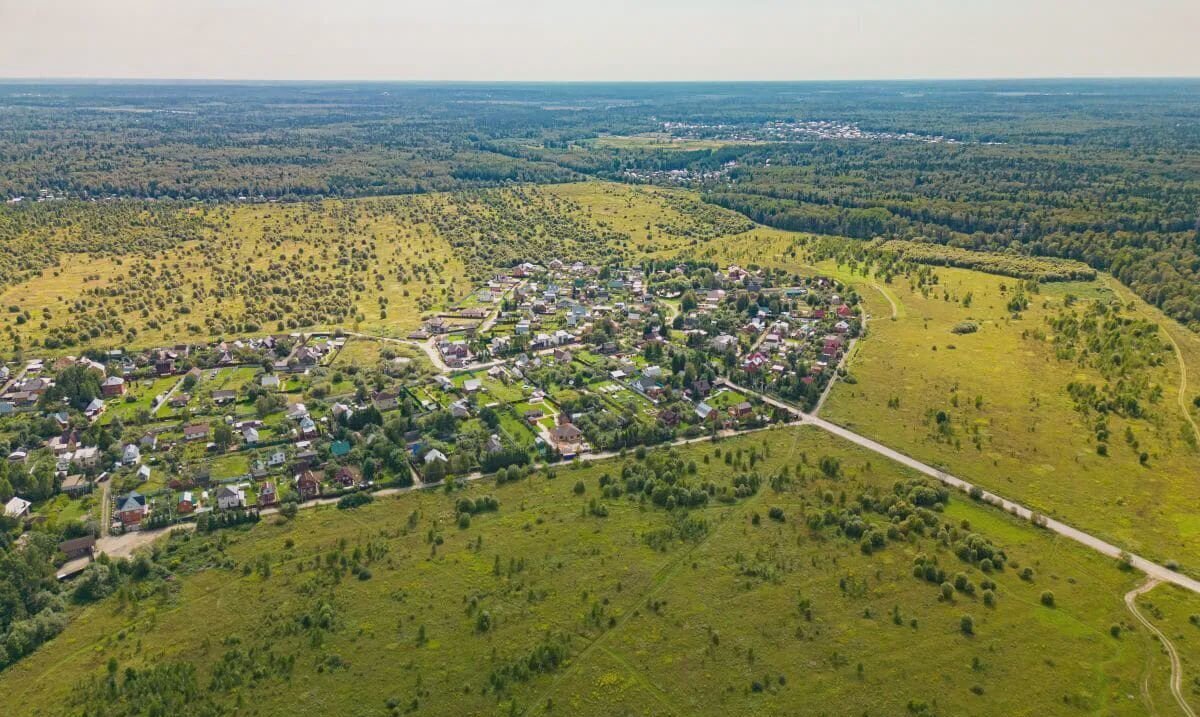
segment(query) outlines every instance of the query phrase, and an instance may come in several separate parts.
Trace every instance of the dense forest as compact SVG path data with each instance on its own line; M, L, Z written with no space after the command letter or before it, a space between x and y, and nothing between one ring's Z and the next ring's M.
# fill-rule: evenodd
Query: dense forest
M44 234L44 218L26 207L36 199L255 200L415 193L536 182L576 181L588 177L693 186L709 201L774 227L867 239L905 239L1008 254L1067 258L1110 273L1185 324L1200 325L1200 85L1196 81L1046 81L676 84L312 84L0 84L0 197L25 199L0 211L0 267L11 273L49 264L36 238ZM174 239L191 231L183 225L169 232Z

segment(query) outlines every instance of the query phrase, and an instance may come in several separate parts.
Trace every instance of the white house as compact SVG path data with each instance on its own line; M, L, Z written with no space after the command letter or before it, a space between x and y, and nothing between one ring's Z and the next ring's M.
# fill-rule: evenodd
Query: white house
M222 486L217 492L217 501L219 509L224 510L234 509L242 507L244 503L244 492L236 486Z
M122 462L126 465L135 465L141 461L141 453L136 443L130 443L125 446L122 456Z
M4 515L8 517L15 518L20 518L28 514L31 504L31 502L15 496L5 505Z
M430 464L435 461L448 462L447 456L437 449L432 449L426 453L424 457L424 461L426 464Z

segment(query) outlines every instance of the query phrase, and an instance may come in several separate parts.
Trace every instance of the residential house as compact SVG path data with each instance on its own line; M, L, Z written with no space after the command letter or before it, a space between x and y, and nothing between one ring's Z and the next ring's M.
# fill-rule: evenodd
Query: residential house
M68 560L74 560L80 558L92 556L94 552L96 541L94 537L90 536L85 536L61 542L58 546L58 551L64 554Z
M18 519L24 517L28 514L32 504L30 501L14 496L5 504L4 513L6 517Z
M126 495L118 497L116 505L119 519L124 527L128 529L139 526L144 517L149 513L148 503L146 497L133 491Z
M100 416L105 410L105 402L99 398L94 398L84 410L85 416L92 420L94 420Z
M180 514L190 514L195 511L196 506L193 493L190 491L184 491L177 502L176 511Z
M242 429L242 435L244 443L248 445L258 444L260 437L259 432L254 426L247 426Z
M634 388L639 391L652 398L656 398L663 394L663 388L652 378L648 376L641 376L633 382Z
M71 497L76 497L90 492L92 485L83 474L74 474L66 477L61 486L61 491Z
M160 354L159 358L155 362L154 367L156 374L160 377L164 377L172 375L175 371L175 366L174 359L164 354Z
M201 423L185 425L183 431L183 436L185 441L190 442L208 439L209 429L208 424Z
M740 418L749 416L752 412L752 405L746 400L735 405L730 408L730 413L732 416Z
M219 488L216 495L219 509L224 510L237 509L243 507L245 500L245 496L244 491L235 486L227 486Z
M321 463L320 458L316 452L307 448L298 452L295 456L293 463L295 469L301 470L319 467ZM309 442L302 442L306 445Z
M566 422L557 424L551 431L551 438L560 446L573 445L578 443L582 438L582 433L580 429L572 423Z
M334 481L347 488L358 484L361 480L361 474L358 469L352 466L341 466L335 474Z
M444 463L448 462L446 455L439 450L435 448L429 450L424 456L423 460L426 465L433 463L435 461L440 461Z
M118 397L124 395L126 391L126 383L124 379L118 376L108 376L101 384L101 393L103 397L108 398Z
M94 468L98 465L100 457L100 451L98 447L94 446L80 447L72 454L71 461L80 467L86 469Z
M299 429L302 435L307 438L314 438L318 433L316 424L311 417L306 415L300 422Z
M399 407L398 394L394 392L386 391L380 391L372 394L372 404L380 411L388 411L395 410Z
M764 354L760 352L754 352L745 358L742 365L744 370L750 373L757 373L769 364L769 358Z
M321 492L320 479L316 473L311 470L304 470L297 478L297 491L302 501L318 497Z
M214 391L213 390L212 397L213 402L217 405L223 405L231 403L235 401L237 397L236 391L232 390L223 389Z
M503 445L501 440L497 434L493 434L486 440L484 448L486 453L491 454L497 453L503 450Z
M276 486L273 482L268 481L262 484L258 494L257 504L260 508L272 506L278 503L278 494Z
M131 443L125 446L122 453L122 462L126 465L135 465L141 462L141 454L137 444Z

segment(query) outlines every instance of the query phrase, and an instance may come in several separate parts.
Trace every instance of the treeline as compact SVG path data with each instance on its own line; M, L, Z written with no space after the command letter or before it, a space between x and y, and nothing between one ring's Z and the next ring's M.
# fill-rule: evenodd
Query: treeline
M1045 282L1081 280L1093 280L1096 276L1096 271L1082 263L1066 260L975 251L949 246L901 240L891 240L878 243L877 248L881 251L895 253L908 261L923 264L964 268L1019 278Z
M1135 153L1117 148L925 145L914 143L829 142L759 146L743 149L730 181L713 182L704 199L767 225L783 229L863 239L897 239L920 242L919 250L903 243L907 259L995 271L1019 277L1046 280L1088 278L1090 274L1069 264L1039 265L1031 257L1064 259L1111 273L1146 300L1185 324L1200 326L1200 186L1193 179L1200 171L1200 151ZM965 251L989 252L1009 259L972 259Z

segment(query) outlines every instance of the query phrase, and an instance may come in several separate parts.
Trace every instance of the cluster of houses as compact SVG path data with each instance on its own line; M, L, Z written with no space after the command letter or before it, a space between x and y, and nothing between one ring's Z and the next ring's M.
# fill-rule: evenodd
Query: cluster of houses
M522 263L492 278L464 307L429 318L411 338L430 340L450 371L431 379L433 391L386 381L359 404L342 395L313 414L302 402L287 403L282 420L265 425L261 417L238 409L239 391L221 388L208 393L211 405L183 412L182 424L125 430L118 444L106 450L85 443L77 422L65 411L53 413L62 430L42 447L54 460L63 493L82 495L108 475L122 479L112 503L113 527L134 531L161 511L174 519L205 512L271 507L288 495L302 501L368 485L358 468L335 461L323 471L321 455L345 456L351 445L335 439L334 421L348 421L366 406L392 412L412 398L422 411L446 410L457 421L476 420L485 405L501 407L484 386L485 379L521 389L521 409L511 409L536 437L535 443L568 458L593 450L588 418L559 409L551 389L533 379L545 368L572 373L585 364L597 391L609 391L607 405L620 414L633 404L658 427L739 428L757 412L746 398L714 400L726 390L713 384L713 366L724 364L765 380L795 372L798 356L805 360L804 384L827 380L862 325L854 308L835 293L836 285L818 278L797 287L773 288L765 275L735 266L705 269L703 289L690 289L697 301L676 309L680 286L693 286L689 267L604 267L552 259L545 264ZM82 412L91 422L103 415L107 402L124 400L136 382L178 376L176 388L154 400L173 409L196 408L186 387L198 384L206 372L243 366L257 367L254 391L279 391L286 380L306 385L303 374L323 365L344 343L340 337L295 335L239 339L198 346L178 345L130 355L118 350L95 358L64 357L47 366L35 359L18 370L0 366L0 414L35 410L59 371L79 363L99 374L100 396ZM223 481L176 481L167 475L169 490L149 487L161 454L178 446L207 461L228 450L253 452L248 474ZM413 429L403 437L413 470L422 475L463 461L452 442L432 442ZM712 354L702 377L685 380L666 363L646 360L684 342ZM514 441L493 431L481 450L487 455L504 452ZM732 311L736 299L769 295L778 300ZM5 514L28 515L30 502L17 496L5 506ZM32 459L28 451L14 450L7 460L24 463ZM213 437L218 426L226 437L218 448Z

